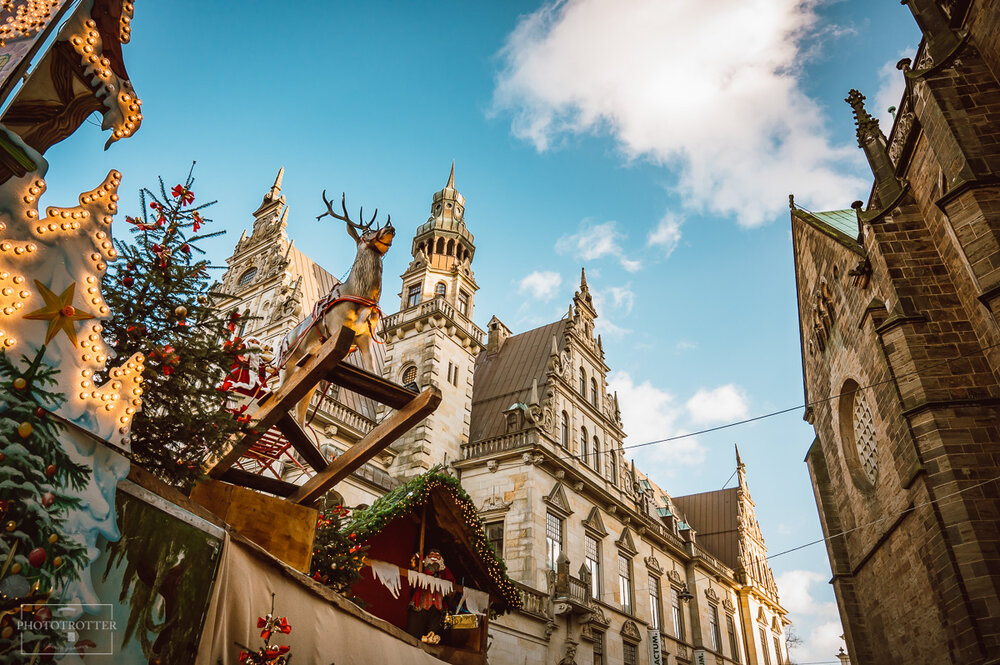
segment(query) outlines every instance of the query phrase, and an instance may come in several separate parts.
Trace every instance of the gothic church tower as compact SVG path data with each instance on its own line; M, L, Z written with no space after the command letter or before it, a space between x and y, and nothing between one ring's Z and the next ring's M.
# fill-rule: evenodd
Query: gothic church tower
M393 445L398 455L391 471L396 476L408 477L422 472L437 463L459 459L461 444L468 440L471 409L474 359L483 346L484 334L472 321L474 297L478 288L471 267L475 249L472 235L464 223L465 199L456 189L453 164L446 186L433 195L430 217L416 230L411 249L413 260L402 275L400 311L382 320L385 351L383 373L386 378L405 384L415 384L420 388L433 383L441 389L444 397L438 410Z

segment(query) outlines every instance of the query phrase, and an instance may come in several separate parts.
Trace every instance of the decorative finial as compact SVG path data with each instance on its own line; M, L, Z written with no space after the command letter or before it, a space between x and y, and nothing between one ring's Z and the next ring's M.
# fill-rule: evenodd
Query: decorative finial
M737 467L743 467L744 465L741 458L737 444L734 444L735 451L736 455Z
M281 167L278 172L273 187L272 185L272 190L276 192L280 192L281 188L284 171L284 167Z
M285 207L281 216L279 223L283 225L287 224L287 220L289 211L289 206L285 206Z
M878 121L869 114L864 106L865 96L855 89L851 89L845 100L852 108L857 128L856 132L857 134L859 147L864 147L867 140L872 132L876 132L881 133L879 128Z
M794 194L790 194L788 195L789 205L790 209L794 210L796 208L794 200Z
M581 277L580 286L581 292L588 290L588 286L586 278L585 269L584 267L581 267Z
M454 177L455 167L455 161L453 160L451 167L450 173L447 184L446 183L446 188L454 189L455 187Z

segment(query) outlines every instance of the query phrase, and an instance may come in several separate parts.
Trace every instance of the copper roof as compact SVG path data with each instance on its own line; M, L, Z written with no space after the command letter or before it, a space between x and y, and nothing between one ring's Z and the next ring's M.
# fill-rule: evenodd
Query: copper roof
M513 403L529 403L533 379L538 379L540 397L545 380L545 372L551 351L551 338L555 335L560 352L565 345L564 331L566 323L564 319L508 338L497 353L489 355L485 349L477 356L474 380L470 433L469 440L473 442L502 434L507 430L502 412Z
M737 521L738 507L737 487L677 497L672 497L673 502L683 511L688 523L694 528L697 534L697 542L726 565L734 570L738 569L738 525Z

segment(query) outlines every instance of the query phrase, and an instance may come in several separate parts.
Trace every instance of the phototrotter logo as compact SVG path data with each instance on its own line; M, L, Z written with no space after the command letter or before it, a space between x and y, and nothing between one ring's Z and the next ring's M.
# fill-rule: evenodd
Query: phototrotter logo
M91 611L85 611L82 604L51 604L25 604L21 606L16 628L20 635L22 656L76 654L81 656L96 655L113 655L115 624L112 604L101 604L89 607Z

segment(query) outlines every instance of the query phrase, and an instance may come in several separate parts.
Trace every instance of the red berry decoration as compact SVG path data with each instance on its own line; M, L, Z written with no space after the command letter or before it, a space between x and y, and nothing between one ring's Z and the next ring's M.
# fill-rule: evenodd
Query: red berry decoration
M134 283L134 281L133 277L129 276L125 276L122 280L122 284L126 287L131 287Z
M51 620L53 616L52 610L45 606L39 607L39 609L35 611L33 617L35 621L42 622L47 622Z
M41 567L45 562L47 558L47 553L45 549L40 547L37 547L29 552L28 557L28 562L32 567L37 568Z
M51 464L45 468L45 473L47 477L51 478L55 476L57 472L57 469L55 465Z
M44 417L46 413L45 409L41 407L37 407L34 412L35 416L39 418L43 418Z
M41 500L42 505L47 508L51 506L55 501L55 495L51 492L47 492L42 495Z

